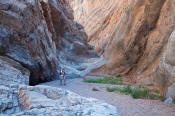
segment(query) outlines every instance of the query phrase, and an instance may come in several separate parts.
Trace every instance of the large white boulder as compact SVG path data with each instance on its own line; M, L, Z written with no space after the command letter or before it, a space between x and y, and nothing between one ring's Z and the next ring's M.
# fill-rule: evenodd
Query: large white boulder
M40 85L38 86L33 87L27 86L21 86L19 90L19 95L20 103L22 107L25 111L22 112L14 115L34 115L39 114L41 115L48 114L52 116L58 115L61 116L109 116L119 116L115 107L104 102L96 99L90 98L85 98L78 95L67 90L66 90L59 88L52 87Z

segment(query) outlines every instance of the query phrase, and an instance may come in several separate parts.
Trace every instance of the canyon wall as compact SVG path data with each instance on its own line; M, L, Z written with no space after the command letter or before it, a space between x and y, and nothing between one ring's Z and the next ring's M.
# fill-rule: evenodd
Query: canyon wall
M88 36L88 43L93 46L98 53L101 54L103 53L106 47L106 46L109 42L112 34L123 12L128 4L128 0L98 0L92 1L94 0L66 0L70 2L70 5L74 11L74 20L83 25L84 29Z
M57 115L61 116L65 115L70 116L81 115L85 116L94 115L94 116L101 115L106 115L117 116L119 115L115 107L98 100L90 98L85 98L69 91L58 88L43 86L28 86L31 85L35 85L42 82L49 81L57 77L58 69L61 65L60 61L64 60L68 62L80 62L80 58L86 57L92 53L88 51L92 49L92 47L86 43L87 36L81 25L73 21L73 16L71 8L68 3L64 0L0 0L0 115L11 116L9 115L18 116L23 116L46 115L53 116Z
M31 0L27 1L15 0L0 0L0 60L9 59L12 63L15 62L19 63L23 68L29 71L30 78L29 82L32 86L41 82L49 81L57 77L58 69L64 67L72 77L75 74L82 76L91 71L97 74L106 74L115 75L119 73L126 77L126 80L135 83L140 83L160 88L162 94L167 92L166 96L173 96L171 91L174 91L174 79L173 62L175 62L173 58L173 43L175 24L175 0L90 0Z
M71 56L85 56L89 53L87 52L90 47L86 42L87 36L83 29L82 29L80 24L73 22L73 15L72 10L68 3L64 0L32 0L28 1L28 0L24 1L16 0L0 0L0 55L13 60L21 64L22 66L30 71L30 84L34 85L38 83L47 81L52 80L57 77L58 67L59 67L58 58L59 55L65 55L66 53L60 54L58 53L66 48L71 52ZM69 54L67 52L67 55L62 58L67 60L66 61L71 59ZM74 58L74 61L79 60L76 58ZM68 56L70 59L66 59Z
M173 70L169 67L173 67L172 63L168 68L166 65L162 65L170 59L164 59L164 57L168 57L171 59L171 63L175 61L172 57L173 57L173 50L172 46L174 41L171 39L175 36L170 36L175 28L175 0L111 0L72 0L74 1L69 1L74 11L75 20L79 23L83 25L88 36L88 41L95 49L107 62L102 66L92 72L99 73L105 73L115 75L119 73L126 77L128 81L145 84L157 87L160 89L162 94L168 90L168 87L173 86L174 81ZM173 89L169 88L172 92Z

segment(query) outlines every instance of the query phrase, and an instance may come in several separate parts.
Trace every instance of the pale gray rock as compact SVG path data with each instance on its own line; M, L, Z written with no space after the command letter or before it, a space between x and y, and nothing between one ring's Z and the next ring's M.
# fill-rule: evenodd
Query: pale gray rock
M6 85L14 83L15 84L27 84L27 85L29 84L29 80L30 72L19 64L19 63L13 60L6 57L4 57L0 56L0 81L1 79L0 84L2 85Z
M169 104L174 104L173 99L169 97L164 101L164 103Z
M18 114L15 115L26 115L24 114L31 115L36 113L34 112L38 112L39 115L49 114L53 116L56 114L66 116L75 116L73 115L82 116L110 116L108 115L115 116L119 116L115 107L105 103L102 101L91 98L85 98L78 95L69 91L63 89L46 86L40 85L35 87L21 86L20 88L19 95L20 103L25 111L22 112L24 113ZM56 95L60 97L55 97ZM50 93L47 92L49 91ZM48 95L49 93L49 97Z
M167 98L171 97L174 101L175 99L175 63L174 65L175 59L174 60L175 54L174 55L175 45L175 29L171 34L171 36L169 38L167 48L164 53L160 63L159 64L158 68L156 70L155 75L152 76L156 76L153 81L157 83L157 86L161 86L163 89L163 91Z
M175 101L175 83L173 84L169 87L168 88L168 92L167 90L166 97L169 98L173 98Z
M0 114L4 114L9 115L15 112L21 111L20 110L18 99L18 96L16 92L15 91L16 88L12 88L15 86L11 87L9 87L1 85L0 86Z

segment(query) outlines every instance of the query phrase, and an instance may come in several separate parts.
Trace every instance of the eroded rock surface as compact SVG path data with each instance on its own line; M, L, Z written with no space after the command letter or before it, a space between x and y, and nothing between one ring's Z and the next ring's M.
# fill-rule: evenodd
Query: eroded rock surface
M175 41L175 32L174 30L170 37L168 41L167 49L166 49L164 54L156 70L151 76L151 78L152 78L154 82L158 83L157 85L162 87L160 88L162 88L165 93L166 91L166 97L169 98L175 99L175 78L174 71L175 73L174 66L175 66L174 63L175 59L174 61L175 53L174 55L175 45L174 47Z
M18 92L17 85L10 85L8 86L0 85L0 115L3 114L10 115L14 113L14 112L18 112L22 110L21 109L19 106L18 96Z
M83 76L93 69L93 73L115 75L119 73L126 77L130 82L149 85L150 85L160 89L162 95L175 99L175 92L174 63L174 45L175 13L175 0L100 0L23 0L0 0L0 73L1 83L8 88L3 87L2 91L8 91L7 93L13 93L13 91L9 90L9 83L20 83L27 84L28 82L33 85L43 82L52 80L57 77L58 67L65 67L69 74L73 77ZM31 95L40 95L47 101L45 95L28 90L27 96L36 97ZM12 105L3 105L3 109L10 109ZM12 104L8 102L3 102L3 104ZM101 58L96 55L98 54ZM30 104L28 105L30 109Z
M28 70L21 66L22 65L17 62L6 57L4 57L0 56L0 85L8 85L9 83L18 84L16 83L24 84L28 85L29 83L29 78L30 74L29 70Z
M0 74L0 80L0 115L27 116L40 115L61 116L76 116L74 115L81 116L102 116L100 115L107 116L119 116L115 107L98 100L89 98L85 98L78 95L69 91L59 88L52 87L46 86L28 86L29 75L29 71L27 74L27 69L25 69L18 63L14 64L14 60L12 63L12 60L8 59L8 58L1 57L0 63L1 62L0 72L5 72ZM7 69L8 67L9 71L7 73ZM8 62L6 62L7 58ZM3 61L4 58L5 61Z
M46 20L44 20L43 12L42 7L39 0L22 1L18 0L1 0L0 3L0 55L5 55L5 56L18 62L24 66L22 67L24 67L30 70L31 79L30 80L30 84L36 84L36 83L52 79L56 76L58 64L57 62L56 51L56 47L54 42L52 38L52 34L49 31L46 24Z
M6 57L4 57L0 56L0 114L2 114L11 115L12 113L21 111L21 108L19 107L18 94L18 84L24 84L28 85L29 83L29 78L30 74L28 70L24 68L17 62L13 60Z
M69 2L74 11L75 19L78 22L83 25L88 36L88 41L103 58L108 61L100 68L93 71L96 73L106 73L114 75L118 73L122 74L126 77L128 77L128 80L135 83L139 83L156 86L160 89L162 94L166 91L167 93L169 87L175 82L173 74L171 69L166 66L161 66L163 61L165 52L169 52L170 55L168 56L171 63L175 62L173 54L174 52L173 48L168 44L168 49L167 46L168 41L172 40L170 36L175 28L175 8L175 0L155 0L157 1L149 0L97 0L93 1L83 0L73 0ZM174 42L170 41L172 47Z
M118 116L120 115L116 112L116 108L101 101L95 99L89 98L89 99L82 97L81 97L78 95L69 91L53 87L45 86L43 86L39 85L41 86L32 87L22 86L20 87L19 96L20 102L22 106L26 111L20 113L14 114L17 115L26 115L24 114L31 115L49 115L68 116L76 116L74 115L81 116L110 116L108 115L114 116Z
M73 21L74 18L72 9L66 0L32 0L28 1L14 0L0 0L0 55L5 56L18 62L24 67L30 71L30 85L34 85L43 82L52 80L56 78L58 73L58 67L62 67L67 62L75 62L74 64L78 65L84 61L84 58L89 56L92 53L88 51L93 48L87 44L87 36L83 29L81 25ZM73 66L72 64L67 63L67 65Z
M116 108L101 101L84 98L69 91L61 89L43 86L35 86L37 87L28 86L28 84L32 85L51 80L57 77L58 68L67 64L68 67L75 66L71 63L69 64L66 62L74 62L78 67L75 69L81 71L86 69L79 65L84 62L86 57L97 56L93 52L91 46L87 44L87 36L82 26L76 22L73 21L74 18L72 9L66 0L0 0L0 71L0 115L12 115L16 116L27 115L32 115L71 116L80 116L84 115L91 116L111 115L118 116Z

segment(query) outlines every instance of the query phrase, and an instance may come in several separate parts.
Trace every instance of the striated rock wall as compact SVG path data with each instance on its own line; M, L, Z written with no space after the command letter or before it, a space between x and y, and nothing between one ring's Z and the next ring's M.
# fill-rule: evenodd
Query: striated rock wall
M108 0L72 0L74 1L69 1L74 11L75 20L84 26L86 32L88 36L88 41L103 58L108 61L101 67L93 71L96 73L105 73L115 75L118 73L122 74L126 77L128 77L128 81L150 85L156 86L160 89L162 94L166 91L168 91L167 87L173 86L174 81L174 77L172 71L166 66L162 66L162 62L165 62L163 54L167 54L166 51L170 52L173 48L169 44L167 49L167 44L172 38L170 36L175 28L175 1L173 0ZM172 58L170 62L175 62ZM171 40L171 44L174 42Z
M58 67L62 65L58 65L61 60L70 61L75 62L80 60L76 57L85 57L89 54L88 50L92 48L86 43L87 35L81 27L81 25L73 21L74 17L73 16L72 10L69 4L64 0L32 0L28 1L14 0L0 0L0 56L4 56L9 58L19 63L30 71L30 85L34 85L43 82L52 80L57 77ZM62 54L59 52L63 51ZM70 59L70 55L72 56Z
M36 84L40 82L52 79L56 76L58 64L57 62L56 51L56 47L54 42L52 38L52 34L49 31L46 24L46 20L44 20L43 12L42 7L39 1L39 0L24 1L16 0L1 0L0 3L0 55L5 56L18 62L24 67L30 70L30 84Z
M70 67L74 66L72 63L79 65L83 62L85 57L87 57L92 54L88 51L93 49L86 42L88 38L81 25L73 21L73 17L72 10L68 3L64 0L0 0L0 115L26 116L41 115L46 115L53 116L57 115L78 116L90 116L88 115L97 116L105 115L108 116L119 116L115 107L95 99L85 98L66 90L44 86L27 86L30 85L34 85L45 81L49 81L53 79L57 76L58 69L60 66L68 66L67 62L71 62ZM92 55L94 55L93 51Z
M106 53L107 58L109 58L109 63L104 67L109 73L113 74L117 72L121 73L127 76L133 81L137 83L142 83L144 84L157 86L161 91L162 95L166 90L163 89L171 85L166 85L161 76L156 75L152 74L155 72L159 65L164 53L167 48L167 43L170 38L170 36L173 31L175 27L175 22L174 24L175 16L171 14L175 13L174 7L175 3L173 0L169 0L163 1L165 0L150 1L140 2L136 0L135 2L131 2L128 7L128 13L124 13L116 29L116 33L114 33L111 44L109 44ZM122 32L118 33L118 30L122 30ZM171 79L171 83L175 83ZM162 77L165 79L167 77ZM159 81L154 81L157 79ZM165 74L166 76L166 71Z
M72 78L74 73L81 75L81 76L89 72L94 68L93 72L98 73L115 75L119 73L127 77L127 80L134 83L140 83L158 87L164 95L166 91L168 96L172 96L169 91L174 91L174 78L172 69L174 60L173 59L173 31L175 28L175 0L93 0L32 0L28 1L14 0L0 0L0 56L0 60L3 61L7 58L12 60L12 62L16 62L26 69L30 71L30 84L34 85L40 82L48 81L54 79L57 75L58 67L65 67ZM97 54L93 51L93 47L101 58L97 57Z
M125 8L128 4L128 0L94 0L96 1L90 0L67 0L69 1L71 6L74 11L74 20L83 25L84 29L88 36L88 43L93 46L98 53L101 54L103 53L105 49L107 44L111 41L110 39L115 27L119 20Z

